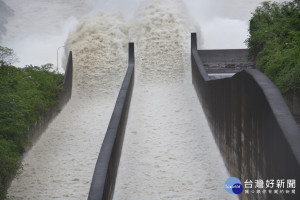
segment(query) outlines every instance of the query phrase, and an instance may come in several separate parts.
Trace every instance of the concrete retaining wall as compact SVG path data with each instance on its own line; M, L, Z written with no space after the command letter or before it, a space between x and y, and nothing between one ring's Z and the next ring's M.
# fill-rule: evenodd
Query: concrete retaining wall
M256 69L242 71L230 78L215 80L210 80L205 71L204 66L198 53L197 48L196 34L192 33L192 56L191 54L193 83L203 107L216 141L228 170L232 176L239 178L243 183L248 179L254 182L257 178L265 181L268 179L296 179L296 183L300 183L300 132L292 116L279 91L269 79L263 74ZM240 195L240 199L300 199L300 191L296 189L296 194L245 194L244 192Z
M113 196L116 178L120 159L127 119L130 103L134 82L134 44L129 42L129 59L128 68L123 82L118 96L112 116L104 139L99 155L96 165L89 193L88 200L109 200L113 198Z
M63 107L69 100L71 98L72 90L73 67L72 56L72 52L70 52L66 69L63 83L59 86L64 89L60 92L59 99L56 104L52 107L46 115L40 117L40 120L34 124L29 128L28 140L32 143L34 144L42 133L43 133L48 126L51 121L56 117ZM26 151L28 151L29 150L31 146L27 146Z

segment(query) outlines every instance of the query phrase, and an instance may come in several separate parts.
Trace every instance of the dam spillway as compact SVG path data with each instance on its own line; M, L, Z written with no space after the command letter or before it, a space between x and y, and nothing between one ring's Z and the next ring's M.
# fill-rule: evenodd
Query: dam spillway
M223 188L216 187L228 176L212 137L191 83L189 46L190 42L190 27L183 25L184 19L177 4L170 8L171 14L164 14L166 5L155 4L147 6L144 11L147 15L138 22L132 29L132 38L136 41L136 80L131 107L129 113L128 128L125 135L145 136L134 151L126 150L130 145L131 139L126 140L124 146L124 154L135 154L143 144L145 138L148 142L144 148L145 153L155 148L156 153L148 155L149 163L153 157L159 156L167 163L162 162L161 170L167 172L169 166L178 164L181 173L195 173L187 175L187 179L170 186L170 193L165 198L181 198L186 195L207 197L205 192L199 195L198 184L204 184L210 192L211 197L216 190L224 194ZM8 195L16 199L83 199L87 197L95 164L109 121L121 82L125 74L127 51L125 23L118 15L111 15L100 12L86 18L76 33L70 36L67 44L73 53L74 75L72 98L24 159L24 170L13 182ZM175 183L180 177L173 170L174 180L167 174L160 184ZM121 178L117 180L117 186L122 184L123 167L127 168L122 159L120 173ZM148 183L142 185L136 195L141 195L141 189L154 182L150 178ZM176 184L186 187L184 194L180 194ZM194 152L204 151L210 147L209 153L190 155ZM218 179L218 183L213 182L220 172L222 178ZM212 166L218 165L217 171L210 171ZM203 135L196 135L199 128L203 130ZM154 166L150 166L139 172L143 173ZM152 18L152 22L145 23L147 17ZM199 125L193 118L198 118L202 121ZM200 175L198 180L191 180L196 175ZM169 149L163 149L167 144L170 140ZM149 198L156 188L148 192ZM142 30L153 30L145 34ZM188 143L192 140L193 144L191 148ZM206 181L202 183L200 179L204 177ZM156 148L156 142L162 142ZM200 162L203 167L197 167ZM176 156L177 149L180 157ZM135 169L130 169L131 174ZM145 155L139 155L142 159Z
M222 184L228 175L210 131L208 124L192 84L190 61L190 38L189 27L181 13L178 5L169 6L168 14L162 14L167 3L151 4L140 10L140 15L148 13L137 20L138 28L150 31L139 35L141 31L137 30L138 39L135 43L135 77L132 97L119 167L113 199L212 199L216 197L232 199L230 195L224 193L224 189L217 186ZM204 190L199 190L200 186Z
M125 20L117 14L109 15L102 12L85 18L84 22L80 25L76 33L70 36L68 42L69 47L74 53L74 80L72 97L70 101L41 137L24 159L24 170L12 184L8 194L14 199L86 199L92 179L93 171L102 142L109 123L109 119L113 110L119 89L126 70L127 42L133 40L136 46L136 77L122 154L115 190L115 199L140 198L148 198L181 199L189 197L207 199L237 197L226 193L224 189L224 181L230 176L226 170L212 135L203 112L212 119L208 110L207 104L200 105L193 87L190 66L195 63L190 64L190 27L183 25L182 15L176 15L176 6L169 9L167 14L164 6L160 7L150 6L145 11L147 17L143 18L128 30ZM235 175L240 170L246 168L248 164L237 165ZM213 99L213 95L208 90L202 93ZM224 113L222 100L219 113ZM226 143L223 147L222 153L226 152ZM220 93L227 98L226 93ZM241 140L231 140L237 143ZM230 144L230 140L223 140ZM144 19L148 17L152 20ZM244 175L244 180L248 177ZM237 163L241 160L236 159Z

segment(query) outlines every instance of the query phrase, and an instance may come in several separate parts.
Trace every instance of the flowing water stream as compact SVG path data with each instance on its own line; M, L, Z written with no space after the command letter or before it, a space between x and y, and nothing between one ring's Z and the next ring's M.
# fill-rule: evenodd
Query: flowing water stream
M74 33L70 35L66 44L67 48L71 49L73 53L73 89L71 99L24 158L22 172L12 183L7 194L13 199L26 199L30 200L51 199L86 199L87 197L95 164L110 118L118 92L127 67L127 35L123 32L125 23L119 15L107 14L100 12L85 17Z
M214 141L204 114L192 84L190 66L190 34L193 30L193 26L188 23L188 19L184 14L181 1L163 1L154 0L140 8L132 32L132 38L136 47L136 78L124 142L115 191L114 199L193 199L232 199L236 197L226 193L223 187L225 180L229 177Z

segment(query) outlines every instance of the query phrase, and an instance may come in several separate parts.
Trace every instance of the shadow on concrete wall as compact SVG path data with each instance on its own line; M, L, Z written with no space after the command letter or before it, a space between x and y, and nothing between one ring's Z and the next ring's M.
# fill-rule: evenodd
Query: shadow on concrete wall
M295 119L298 125L299 128L300 126L300 94L295 94L294 92L291 92L284 94L283 98L284 96L285 101L287 104Z
M208 120L216 142L222 155L228 170L231 175L240 179L243 183L247 180L252 180L253 182L258 179L266 180L269 179L283 179L295 179L299 184L300 178L300 132L295 121L276 86L263 74L255 69L245 70L229 78L215 80L211 80L206 73L202 62L197 50L197 41L196 34L192 32L191 51L193 84L197 92ZM296 190L296 194L247 194L243 193L239 195L241 199L300 199L300 192Z

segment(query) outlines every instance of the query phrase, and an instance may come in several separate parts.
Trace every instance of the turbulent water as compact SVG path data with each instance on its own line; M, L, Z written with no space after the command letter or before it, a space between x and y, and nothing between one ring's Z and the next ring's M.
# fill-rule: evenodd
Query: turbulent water
M108 124L114 105L116 97L127 67L127 54L128 42L124 19L118 15L105 14L101 12L97 12L88 16L83 19L81 24L74 33L69 37L66 45L73 53L74 76L72 97L70 101L37 142L24 158L22 172L13 182L8 192L8 196L13 199L28 199L32 200L49 199L86 199L88 194L94 168L97 158Z
M108 94L115 90L118 90L127 68L128 46L128 28L123 17L118 14L106 14L100 11L99 11L84 18L83 22L78 27L76 33L70 36L67 42L67 48L73 51L74 69L74 90L77 97L90 97L97 96L102 97L103 93Z
M137 20L131 28L132 37L136 46L136 79L123 148L115 190L114 199L214 199L219 198L226 199L234 199L234 197L226 194L223 185L228 176L221 157L217 149L198 99L191 83L190 60L190 34L193 29L188 23L183 11L181 1L163 2L157 0L143 6L137 15Z
M74 76L72 98L28 153L24 156L22 173L14 179L7 195L13 199L44 200L51 199L87 199L94 168L120 86L127 67L128 42L135 42L136 78L116 187L114 199L231 199L235 197L226 193L223 187L225 181L229 176L226 171L191 82L190 61L190 32L196 30L195 25L187 15L187 11L205 25L202 29L204 46L220 45L227 40L227 45L238 43L242 47L241 40L235 41L235 35L231 36L231 41L227 39L230 34L226 28L235 26L244 30L247 23L233 16L232 20L227 17L234 14L224 10L216 17L207 17L220 11L220 5L229 7L234 0L222 0L217 4L210 0L199 1L195 0L184 1L185 7L180 0L148 1L139 7L140 0L117 1L91 0L58 0L54 1L44 0L3 0L7 14L3 21L8 23L4 26L0 26L0 31L3 37L1 44L15 49L23 64L35 63L42 64L50 60L56 62L58 47L65 45L66 52L73 50ZM121 10L127 19L134 18L130 22L122 17L121 13L98 11L99 6L107 11ZM222 24L223 37L216 37L218 27L210 24ZM249 0L247 5L258 2ZM68 31L74 31L68 37Z

